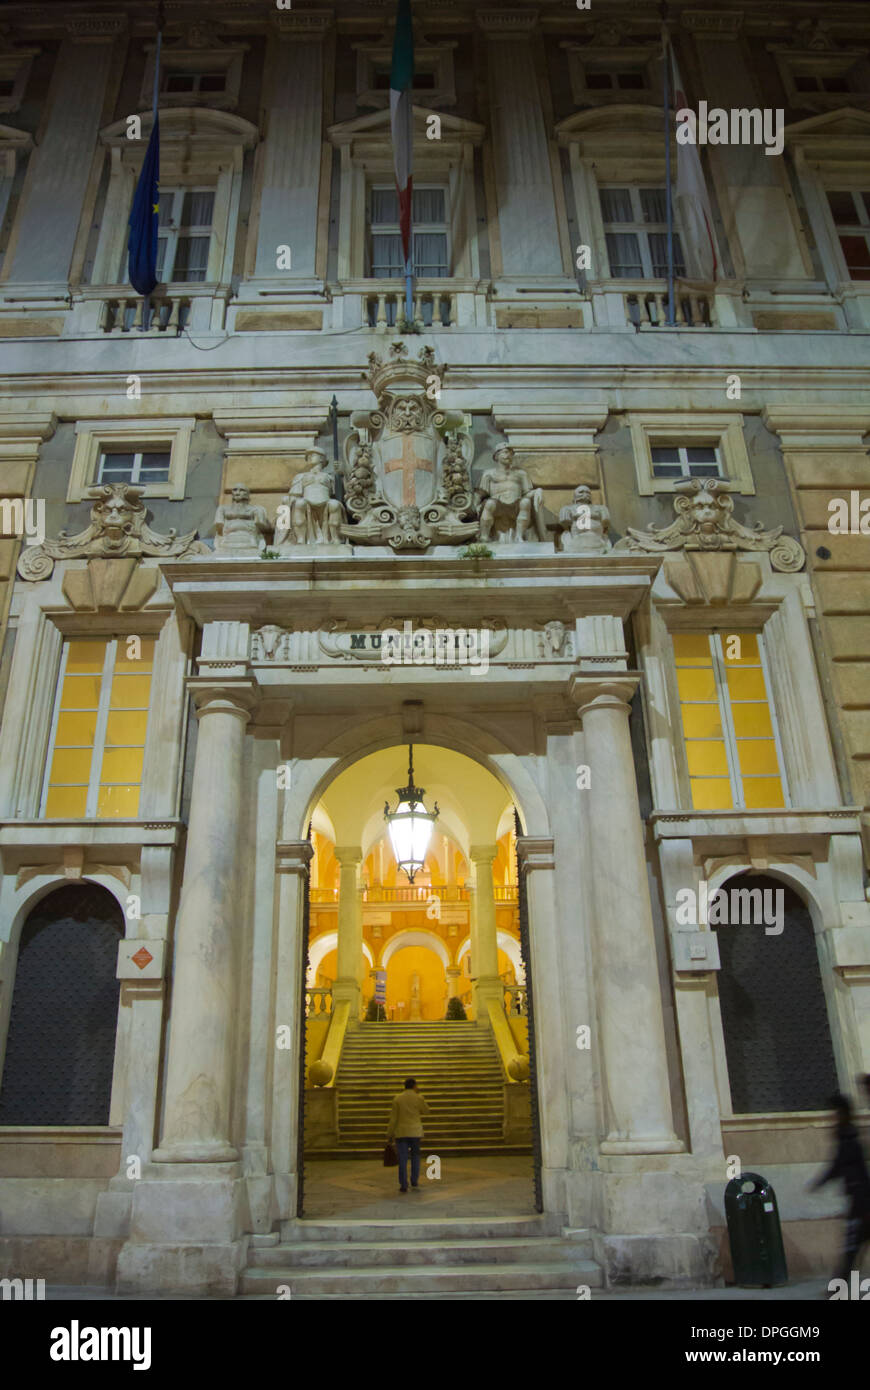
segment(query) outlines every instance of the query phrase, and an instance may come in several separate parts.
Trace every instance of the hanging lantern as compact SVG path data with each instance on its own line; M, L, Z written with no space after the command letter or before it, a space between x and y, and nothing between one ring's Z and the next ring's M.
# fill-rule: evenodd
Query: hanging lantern
M435 821L440 813L436 802L432 812L427 811L423 801L425 790L414 786L413 767L413 747L409 744L408 786L397 790L398 804L396 810L391 812L387 801L384 813L394 854L399 868L403 870L411 883L424 864Z

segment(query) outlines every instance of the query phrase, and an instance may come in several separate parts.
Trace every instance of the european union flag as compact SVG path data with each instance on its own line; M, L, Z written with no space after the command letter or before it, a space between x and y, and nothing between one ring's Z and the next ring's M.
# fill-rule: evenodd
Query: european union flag
M129 280L134 289L143 296L149 296L157 283L157 263L159 212L159 122L155 112L152 132L135 192L129 221L130 233L128 247Z

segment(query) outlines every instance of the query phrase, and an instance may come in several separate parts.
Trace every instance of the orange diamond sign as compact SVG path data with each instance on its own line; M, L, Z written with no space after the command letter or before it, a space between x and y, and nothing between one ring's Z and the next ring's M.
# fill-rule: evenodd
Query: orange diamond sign
M140 970L144 969L153 959L152 955L143 945L131 958Z

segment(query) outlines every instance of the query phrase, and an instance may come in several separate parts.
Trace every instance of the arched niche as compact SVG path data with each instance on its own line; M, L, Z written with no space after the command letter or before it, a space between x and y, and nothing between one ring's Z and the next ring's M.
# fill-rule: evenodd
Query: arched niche
M62 886L43 897L29 914L21 930L0 1097L0 1125L39 1126L96 1126L108 1124L118 1014L119 982L116 976L118 944L124 934L124 918L119 904L108 891L91 882Z
M781 899L767 898L772 918L779 902L782 908L782 930L777 932L778 923L756 922L757 897L740 913L740 925L710 923L717 933L721 964L717 983L733 1111L738 1114L828 1109L828 1099L838 1086L833 1047L814 930L808 907L793 889L771 876L744 873L724 881L721 891L744 890L783 894Z

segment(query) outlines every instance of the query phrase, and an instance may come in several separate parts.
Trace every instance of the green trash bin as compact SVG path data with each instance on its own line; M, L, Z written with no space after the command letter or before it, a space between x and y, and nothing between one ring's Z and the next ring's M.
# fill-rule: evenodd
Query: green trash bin
M726 1186L724 1201L735 1282L739 1286L760 1287L780 1286L789 1282L775 1192L764 1177L752 1172L745 1172L741 1177L732 1179Z

